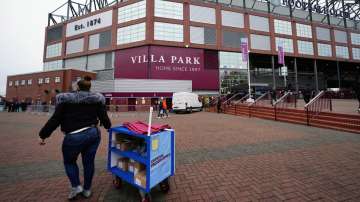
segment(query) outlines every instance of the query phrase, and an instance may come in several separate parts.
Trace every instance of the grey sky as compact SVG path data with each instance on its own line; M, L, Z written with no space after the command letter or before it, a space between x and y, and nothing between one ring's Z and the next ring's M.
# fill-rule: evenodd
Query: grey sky
M10 1L2 2L0 9L0 23L1 27L0 36L0 95L5 95L6 87L6 81L7 75L18 74L30 72L41 71L43 64L42 60L44 41L44 31L47 24L47 14L54 10L65 2L65 0L32 0L30 1L19 0L15 1Z

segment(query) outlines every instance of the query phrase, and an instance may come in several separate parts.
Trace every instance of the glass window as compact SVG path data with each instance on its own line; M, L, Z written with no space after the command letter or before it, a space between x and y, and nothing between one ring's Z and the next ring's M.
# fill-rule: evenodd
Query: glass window
M302 54L313 55L314 55L313 43L312 42L304 41L300 41L299 39L298 44L298 53Z
M229 69L247 69L247 63L243 61L242 60L242 53L232 52L228 52L220 51L219 54L219 62L220 68Z
M84 42L84 38L82 38L78 39L69 41L67 41L66 46L66 54L71 54L81 52L83 52Z
M62 60L55 60L57 61L44 62L43 67L44 71L52 70L61 69L62 69Z
M61 82L61 78L59 77L55 77L55 83L60 83Z
M349 57L348 47L342 46L336 46L336 57L343 58L344 58L348 59Z
M293 41L292 39L282 38L276 37L276 51L278 51L278 46L283 46L284 51L289 53L293 53L294 52L293 45Z
M250 38L251 42L251 47L252 49L265 50L271 50L270 40L270 36L259 35L251 34Z
M356 45L360 45L360 34L355 33L351 33L351 43Z
M172 41L179 42L183 42L183 25L166 23L159 22L155 22L154 25L154 39L157 40Z
M227 11L222 10L221 12L222 18L222 25L225 26L235 27L239 28L243 28L244 26L244 17L242 13L239 13Z
M45 83L49 84L50 82L50 78L48 77L46 78L45 79Z
M275 34L276 33L281 34L292 35L292 29L291 22L287 21L280 20L274 19Z
M161 0L155 0L155 16L157 17L161 17L174 19L183 20L183 5L182 3L178 3Z
M19 86L19 81L17 79L15 82L15 86Z
M341 43L347 43L347 33L345 31L335 30L334 31L335 41Z
M118 9L118 23L122 23L137 19L144 18L146 15L146 0L125 6Z
M26 81L25 80L21 80L21 85L25 85L26 83Z
M269 32L269 20L268 18L256 16L250 15L249 20L250 25L250 29L255 30L267 32Z
M49 29L48 31L47 29L47 42L57 41L62 39L63 30L63 26L61 25L54 27Z
M48 45L46 49L46 58L56 57L61 56L62 44L63 43L55 43L57 44Z
M190 29L190 41L191 43L200 44L204 44L204 27L195 27L191 26Z
M28 85L32 85L32 79L28 79L27 83Z
M216 23L215 10L214 8L204 7L200 6L190 5L190 20L195 22L199 22L211 24L215 24Z
M106 31L97 34L91 35L89 37L89 50L94 50L96 49L109 47L111 44L111 31Z
M39 78L38 80L38 84L42 84L43 82L43 78Z
M247 39L247 35L245 33L239 32L227 31L223 30L222 42L223 46L227 47L240 48L242 38L243 39Z
M296 23L296 28L297 36L301 37L312 38L312 30L310 25L308 25Z
M331 46L330 44L326 44L318 43L318 54L319 56L330 57L332 56L332 51Z
M353 55L353 59L360 60L360 48L352 48Z
M11 81L9 81L9 86L12 86L13 84L13 82Z
M318 27L316 27L317 38L320 40L330 41L331 40L330 35L330 30L326 28Z
M134 42L141 41L145 40L145 34L146 28L145 23L141 23L139 24L132 25L125 27L119 28L117 31L117 45L130 43Z

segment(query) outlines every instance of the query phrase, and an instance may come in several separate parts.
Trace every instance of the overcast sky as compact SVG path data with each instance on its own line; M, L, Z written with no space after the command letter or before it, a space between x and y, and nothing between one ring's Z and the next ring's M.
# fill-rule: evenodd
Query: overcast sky
M44 31L47 24L47 17L48 13L54 10L65 2L67 0L34 0L28 1L18 0L16 1L10 1L2 2L0 9L0 23L1 27L0 36L0 95L5 95L6 87L6 81L7 75L17 74L37 71L41 71L43 64L42 60L44 41Z

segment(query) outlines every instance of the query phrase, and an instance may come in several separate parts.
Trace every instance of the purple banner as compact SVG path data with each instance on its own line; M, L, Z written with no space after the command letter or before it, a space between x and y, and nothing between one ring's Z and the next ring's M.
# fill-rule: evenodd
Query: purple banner
M285 56L283 47L282 46L278 46L278 64L284 64L285 60L284 59Z
M242 59L245 63L246 62L248 61L248 53L249 55L248 50L248 43L246 42L241 42Z

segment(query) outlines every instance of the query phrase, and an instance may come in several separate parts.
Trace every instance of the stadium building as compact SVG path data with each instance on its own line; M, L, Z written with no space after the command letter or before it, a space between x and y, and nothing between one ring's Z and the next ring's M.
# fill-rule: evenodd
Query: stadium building
M170 97L173 92L190 91L205 95L213 95L233 93L246 88L248 82L246 58L242 58L241 43L247 40L249 48L250 81L255 85L276 89L283 88L290 83L295 91L307 88L316 90L330 88L349 88L359 79L360 69L360 35L359 0L276 0L272 1L260 0L234 0L202 1L180 0L137 0L121 1L91 0L84 4L69 1L48 15L48 26L45 30L44 57L44 71L66 68L97 72L93 90L102 92L112 104L136 104L139 98L147 103L155 101L157 97ZM278 49L280 45L285 53L285 64L287 71L281 75L280 68L283 64L278 64Z

